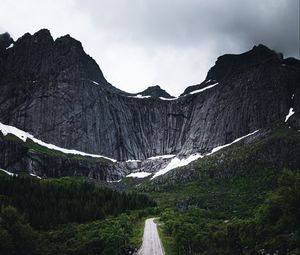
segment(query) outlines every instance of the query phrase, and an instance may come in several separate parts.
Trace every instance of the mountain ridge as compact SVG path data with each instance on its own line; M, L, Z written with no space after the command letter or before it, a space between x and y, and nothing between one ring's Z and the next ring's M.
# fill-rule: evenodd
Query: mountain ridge
M26 34L15 42L14 46L0 53L0 86L3 92L0 96L0 123L13 126L30 133L40 140L68 149L74 149L93 154L100 154L120 161L133 160L144 160L150 157L169 154L185 156L195 153L206 153L218 146L226 144L255 130L266 127L277 121L283 121L292 106L295 113L289 121L293 127L299 129L300 61L293 59L283 59L283 56L261 45L243 54L227 54L220 57L209 71L205 81L199 85L188 87L178 99L166 100L160 99L163 89L156 87L152 96L146 93L147 98L134 98L133 94L129 94L114 87L107 82L95 61L85 53L80 42L67 35L54 40L48 30L42 30L32 35Z

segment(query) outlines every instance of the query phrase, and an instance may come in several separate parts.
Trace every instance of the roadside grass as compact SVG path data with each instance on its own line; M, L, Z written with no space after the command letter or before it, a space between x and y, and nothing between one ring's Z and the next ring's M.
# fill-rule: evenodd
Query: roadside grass
M134 247L138 250L141 246L142 245L144 229L145 225L145 220L149 217L144 217L140 219L139 219L134 228L133 233L129 241L130 242L130 246Z
M160 239L161 240L165 255L178 255L178 254L175 247L176 247L176 244L174 238L165 234L164 230L164 226L163 223L159 222L157 225L159 235Z

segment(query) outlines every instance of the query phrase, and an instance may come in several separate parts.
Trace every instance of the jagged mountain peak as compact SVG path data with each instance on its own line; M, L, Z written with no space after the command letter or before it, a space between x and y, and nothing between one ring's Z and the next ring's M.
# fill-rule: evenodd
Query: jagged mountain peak
M47 29L42 29L33 34L33 35L29 33L25 33L25 34L16 40L15 46L24 46L28 47L31 43L39 44L39 45L43 44L43 47L46 47L45 42L48 42L49 45L52 45L54 42L54 40L49 30Z
M258 45L248 52L238 55L228 54L220 57L204 82L186 90L190 95L181 97L177 100L162 100L157 97L173 98L158 85L152 86L134 96L125 94L115 88L106 81L96 62L83 51L81 43L67 35L54 40L48 30L42 30L33 35L27 34L13 47L0 56L0 84L2 91L0 95L0 122L16 127L32 134L43 141L65 148L78 150L90 153L104 155L118 160L141 159L159 155L173 154L188 155L195 152L205 153L212 148L226 143L278 120L284 120L291 107L297 116L298 102L299 67L290 60L285 64L280 55L264 46ZM144 100L143 97L154 97L158 100Z
M61 45L59 46L64 45L62 46L73 48L73 49L76 48L83 51L83 48L81 42L72 37L68 34L66 35L65 35L56 39L55 42L56 45Z
M149 87L145 90L141 92L136 94L136 95L149 96L156 98L162 97L165 98L175 98L172 96L163 89L158 85L154 85Z
M41 29L35 33L34 34L33 36L44 37L51 37L53 40L53 38L49 29L44 28L42 29Z
M81 42L72 37L68 34L60 37L54 40L49 30L47 29L42 29L32 35L30 33L26 33L21 37L17 40L15 46L18 47L35 48L43 48L44 51L54 52L59 50L58 54L62 55L67 52L65 51L71 50L74 52L83 56L87 55L84 51Z
M109 88L113 87L108 84L95 60L86 53L83 48L81 42L73 38L69 35L62 36L54 40L49 30L47 29L42 29L33 34L26 33L16 41L13 47L5 51L0 58L0 73L2 73L1 79L7 82L11 82L12 80L37 82L43 80L51 81L66 80L71 81L90 80Z
M259 45L254 45L252 49L251 50L239 55L254 55L256 54L258 58L262 58L262 59L267 57L268 58L274 58L283 59L283 53L280 53L275 51L271 49L265 45L261 44L257 44Z
M61 43L68 44L71 46L75 46L73 45L80 46L82 49L82 45L81 42L72 37L68 34L65 35L57 38L57 39L54 40L49 29L43 28L33 34L27 33L26 33L17 40L17 42L21 42L31 40L37 43L38 42L42 43L44 41L50 41L54 44L57 43Z
M240 54L226 54L219 57L218 58L214 66L209 70L206 80L210 80L214 79L216 80L227 79L228 75L230 75L234 72L236 73L246 71L250 69L268 61L279 62L283 60L283 55L274 51L270 49L266 46L260 44L255 46L250 50L244 53Z

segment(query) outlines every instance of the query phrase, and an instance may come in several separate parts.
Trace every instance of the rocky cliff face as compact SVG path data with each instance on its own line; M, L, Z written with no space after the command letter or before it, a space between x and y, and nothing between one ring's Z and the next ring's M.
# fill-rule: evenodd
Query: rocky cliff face
M64 154L57 151L52 151L29 142L24 143L19 139L12 135L4 136L0 132L0 169L4 169L10 172L16 173L23 172L28 172L43 178L46 177L50 178L52 177L75 176L84 176L99 181L103 180L108 181L116 179L120 179L120 176L124 176L128 174L130 169L122 165L122 163L114 164L111 161L100 158L86 157L69 154Z
M292 106L296 112L293 117L295 125L299 125L299 107L300 73L299 60L283 59L281 55L261 45L241 55L224 55L219 58L209 72L205 81L198 85L187 88L181 97L175 100L161 100L155 96L143 99L133 97L115 88L106 81L100 69L94 60L84 52L81 43L67 35L54 41L48 30L42 30L33 35L26 34L15 42L14 47L0 52L0 122L20 128L47 142L63 147L104 155L118 160L137 159L144 159L151 156L167 154L189 154L193 152L206 152L219 145L225 144L241 136L279 120L283 121Z

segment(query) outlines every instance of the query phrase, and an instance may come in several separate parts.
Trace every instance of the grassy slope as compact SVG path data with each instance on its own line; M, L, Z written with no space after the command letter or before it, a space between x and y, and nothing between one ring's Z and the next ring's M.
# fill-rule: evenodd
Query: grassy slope
M173 206L188 199L192 202L202 202L209 208L218 208L223 207L227 204L232 204L232 200L242 200L240 204L254 204L261 201L264 193L276 186L276 180L281 171L284 167L293 168L297 165L299 160L291 165L286 162L281 163L285 166L280 166L267 158L271 148L277 147L274 152L278 153L282 149L277 146L284 147L286 153L294 155L293 159L300 155L300 132L284 127L277 127L271 134L264 138L253 143L243 145L239 144L231 147L217 154L193 162L191 166L183 167L173 170L156 181L148 181L136 189L150 193L159 203L161 207L169 206ZM193 179L185 179L186 173L193 173ZM250 198L248 194L253 194L257 201L253 201L254 198Z

